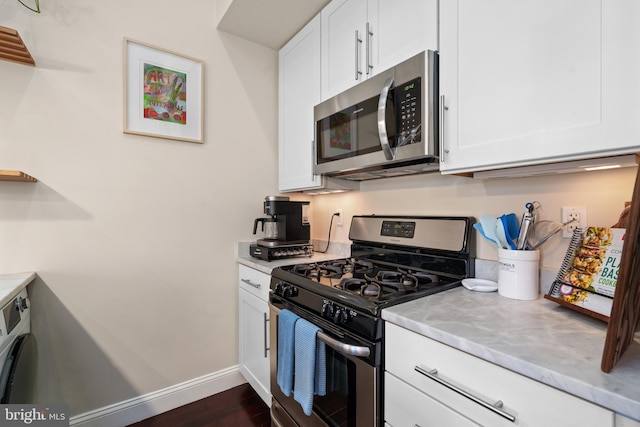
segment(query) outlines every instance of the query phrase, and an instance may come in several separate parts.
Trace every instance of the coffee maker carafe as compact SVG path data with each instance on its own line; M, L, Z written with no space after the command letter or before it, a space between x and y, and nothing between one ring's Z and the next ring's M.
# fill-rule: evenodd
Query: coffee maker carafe
M310 203L306 201L290 201L289 197L281 196L267 196L264 201L263 206L264 213L269 216L265 218L257 218L254 222L253 234L257 234L259 222L262 226L263 238L257 240L255 244L251 245L251 255L260 258L269 260L277 257L279 258L293 256L312 256L313 248L310 242L310 226L308 216L308 208Z
M257 234L257 228L259 223L261 223L261 229L263 233L263 239L271 241L278 239L278 230L277 219L273 217L268 218L259 218L255 219L254 223L253 234Z

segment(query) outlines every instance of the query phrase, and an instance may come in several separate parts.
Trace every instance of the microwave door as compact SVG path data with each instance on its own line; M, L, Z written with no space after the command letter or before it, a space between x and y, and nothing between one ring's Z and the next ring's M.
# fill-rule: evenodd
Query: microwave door
M381 151L377 128L378 96L360 102L317 121L317 162L320 164L339 161L348 161L352 159L357 159L364 155Z

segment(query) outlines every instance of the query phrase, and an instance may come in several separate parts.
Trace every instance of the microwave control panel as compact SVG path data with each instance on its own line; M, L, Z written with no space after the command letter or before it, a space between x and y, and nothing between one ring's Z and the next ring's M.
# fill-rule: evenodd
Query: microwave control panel
M396 146L400 146L415 143L421 141L421 123L422 119L421 96L421 79L417 78L406 83L396 86L395 91L396 108L398 121L398 130Z

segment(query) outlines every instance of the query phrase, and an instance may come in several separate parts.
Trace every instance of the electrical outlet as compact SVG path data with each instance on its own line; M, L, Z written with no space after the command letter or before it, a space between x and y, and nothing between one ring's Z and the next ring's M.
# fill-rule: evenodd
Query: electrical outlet
M343 210L341 209L335 209L335 213L337 213L336 224L338 226L343 226Z
M583 228L587 226L587 212L586 208L582 207L562 207L562 222L565 223L573 219L577 220L572 223L565 226L563 232L563 237L572 238L573 232L576 228Z

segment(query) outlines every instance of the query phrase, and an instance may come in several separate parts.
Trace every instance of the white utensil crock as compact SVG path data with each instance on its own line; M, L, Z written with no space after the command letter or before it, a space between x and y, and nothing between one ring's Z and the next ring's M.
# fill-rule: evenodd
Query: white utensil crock
M525 300L534 300L538 298L539 292L539 250L514 250L498 249L498 293L502 296L514 299Z

